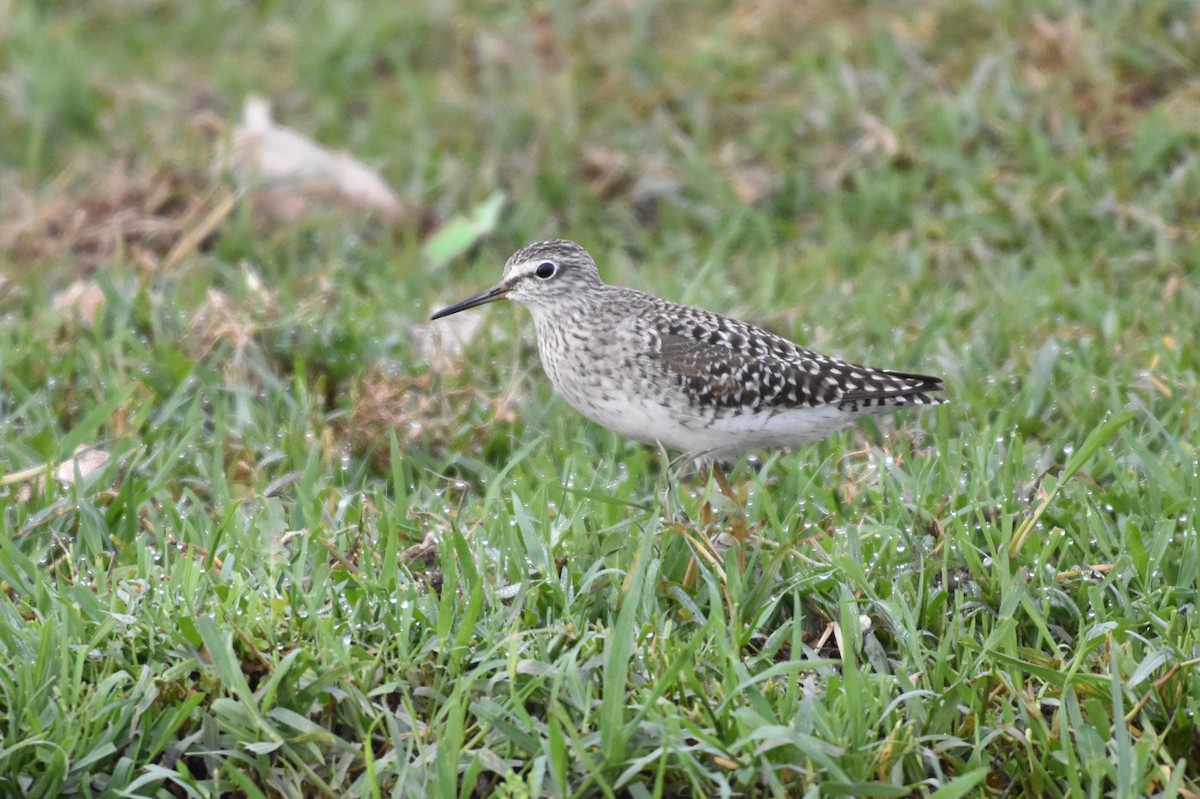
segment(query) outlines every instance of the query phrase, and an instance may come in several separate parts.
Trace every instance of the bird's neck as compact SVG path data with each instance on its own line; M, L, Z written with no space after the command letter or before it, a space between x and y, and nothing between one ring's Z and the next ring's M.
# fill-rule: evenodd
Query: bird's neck
M567 319L578 314L594 312L596 306L604 306L609 299L607 291L610 287L602 284L590 287L565 297L558 297L549 303L530 303L528 307L538 325L553 324L558 318Z

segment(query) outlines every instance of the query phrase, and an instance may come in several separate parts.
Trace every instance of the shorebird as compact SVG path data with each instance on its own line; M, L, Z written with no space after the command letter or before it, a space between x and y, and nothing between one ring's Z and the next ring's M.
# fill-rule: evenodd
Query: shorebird
M588 419L621 435L648 444L664 446L711 466L723 491L733 498L718 466L748 452L769 448L792 448L826 437L862 416L943 403L941 378L863 366L820 354L751 324L628 288L604 284L593 257L579 244L562 239L531 243L509 257L498 285L432 314L433 320L505 298L527 306L533 315L542 365L555 390Z

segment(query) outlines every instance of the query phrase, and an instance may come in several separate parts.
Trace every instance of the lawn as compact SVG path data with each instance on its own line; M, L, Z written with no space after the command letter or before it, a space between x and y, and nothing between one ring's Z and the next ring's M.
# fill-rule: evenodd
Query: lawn
M1187 2L806 2L380 3L123 0L0 3L0 796L171 797L1200 796L1200 449L1200 6ZM501 303L430 325L429 312L491 285L517 246L551 236L583 242L608 280L730 314L849 360L944 376L949 405L873 420L795 453L765 452L731 471L745 514L667 453L622 439L587 421L553 393L540 368L529 313ZM245 97L267 97L276 120L375 169L399 200L386 214L330 199L281 215L261 183L222 168ZM706 541L746 523L752 543L714 559Z

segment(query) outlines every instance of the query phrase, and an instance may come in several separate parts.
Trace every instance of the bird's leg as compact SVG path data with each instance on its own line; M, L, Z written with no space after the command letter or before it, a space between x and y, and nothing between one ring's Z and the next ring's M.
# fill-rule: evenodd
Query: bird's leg
M710 565L719 570L722 559L722 554L709 537L717 527L718 516L709 500L705 497L700 508L699 536L693 536L685 532L685 536L690 540L695 552L689 561L682 583L687 590L695 585L698 574L698 558L703 557ZM697 487L702 488L710 474L721 474L721 481L724 485L722 492L732 499L727 482L715 463L706 469L703 463L698 462L699 472L697 476Z
M744 507L732 489L724 472L718 463L714 461L708 466L706 475L703 466L700 473L702 480L706 476L715 481L722 494L731 501L736 511L733 518L728 522L730 536L737 546L744 543L750 538L750 530ZM729 548L728 544L722 545L721 539L725 537L725 532L720 532L711 542L708 537L709 532L719 529L717 523L720 517L706 498L701 507L700 530L706 531L700 541L692 539L693 545L701 548L701 553L708 562L718 568L723 559L723 553ZM691 588L696 581L698 564L694 556L685 573L683 584L685 588ZM745 569L745 554L739 547L738 556L739 569Z
M688 563L682 583L683 587L689 590L694 587L698 576L699 560L704 559L719 576L721 583L725 582L725 574L722 568L723 556L707 535L715 528L716 516L707 500L701 508L701 516L698 534L694 534L686 528L682 529L683 535L690 543L694 553Z
M744 507L742 503L733 491L720 465L715 461L711 464L710 471L711 475L724 495L732 502L737 512L737 517L730 522L730 532L732 536L739 544L744 543L749 539L750 535L749 525Z
M688 519L680 496L678 483L681 477L676 464L669 456L666 451L660 448L660 456L666 467L661 470L660 474L665 480L665 486L659 495L660 502L667 521L673 524L678 524Z
M715 480L724 495L732 501L739 510L744 510L740 502L733 492L723 470L715 460L711 465L710 470L712 476Z
M717 484L722 493L731 501L735 509L733 516L729 521L729 532L735 543L732 545L738 547L737 554L738 569L744 571L745 567L745 554L742 546L750 537L750 532L745 510L742 504L734 493L721 467L718 462L714 461L710 465L709 474ZM723 547L721 540L723 533L713 541L713 551L721 555L729 548L727 542ZM705 506L708 516L712 514L711 506L706 500Z

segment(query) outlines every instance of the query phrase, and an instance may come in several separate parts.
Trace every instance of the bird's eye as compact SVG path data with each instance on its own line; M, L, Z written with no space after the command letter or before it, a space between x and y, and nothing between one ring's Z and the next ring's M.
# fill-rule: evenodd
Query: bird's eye
M552 263L548 262L544 262L539 264L535 271L536 277L543 279L550 279L556 272L556 266Z

